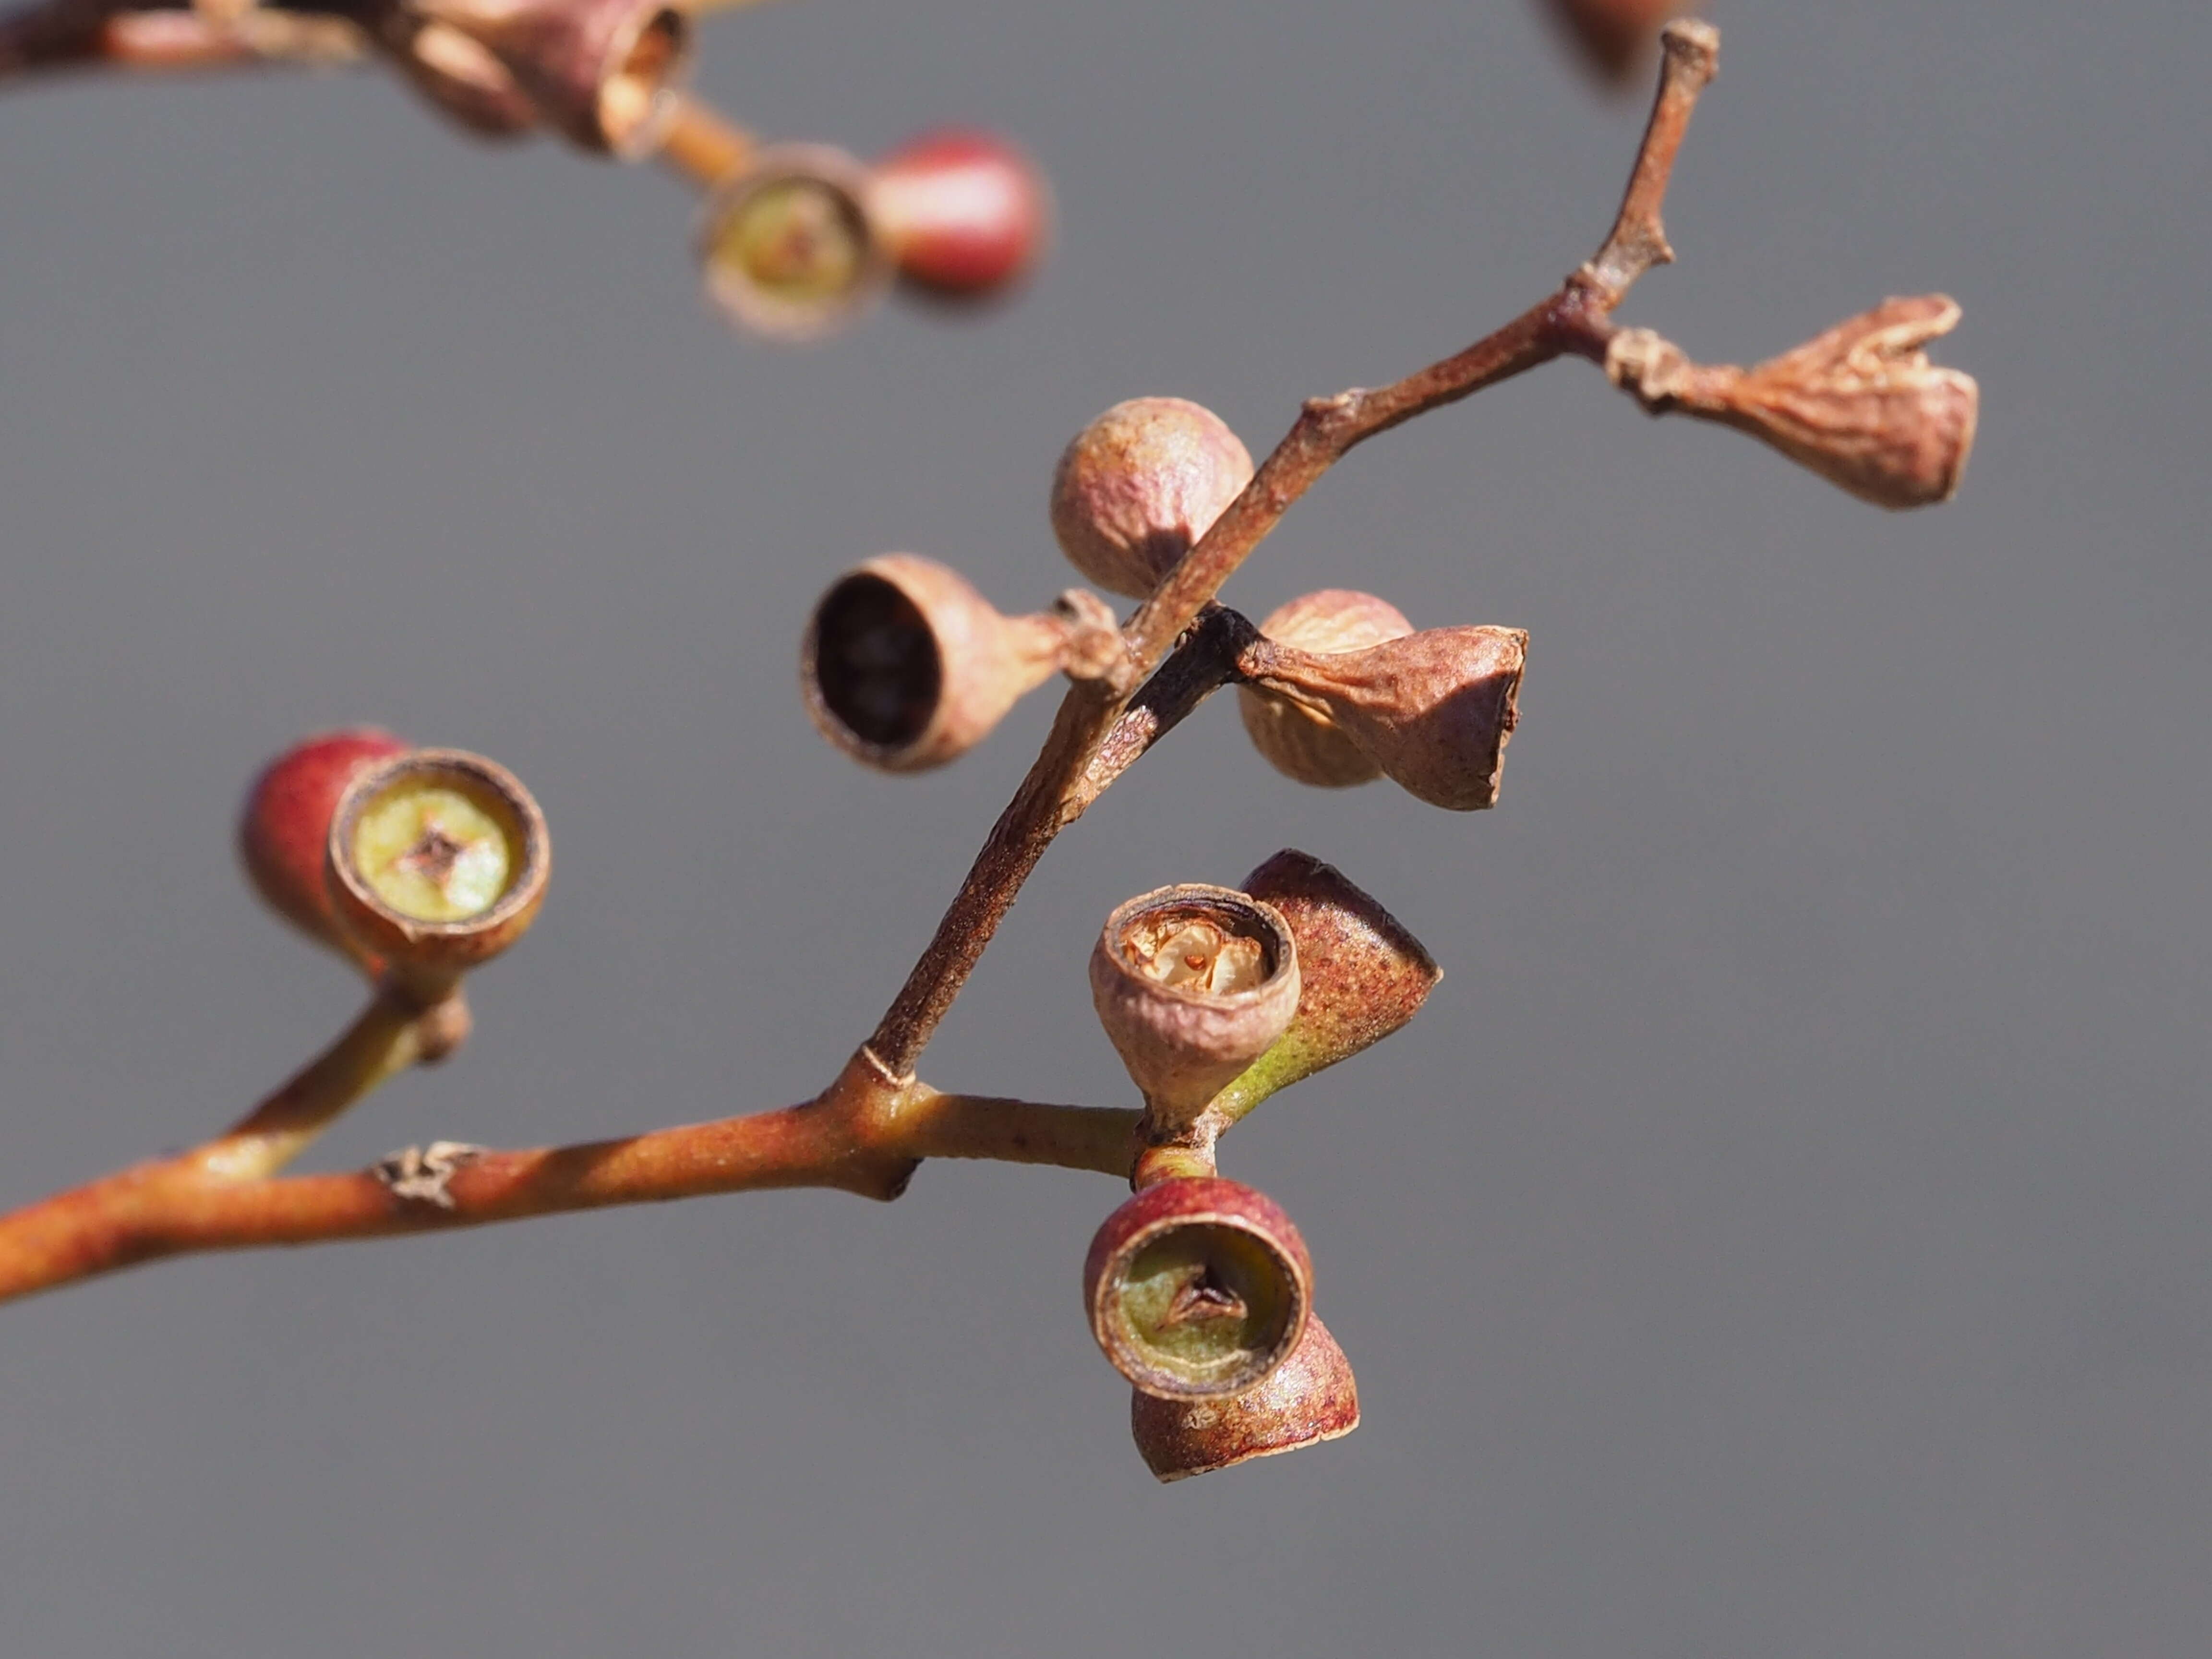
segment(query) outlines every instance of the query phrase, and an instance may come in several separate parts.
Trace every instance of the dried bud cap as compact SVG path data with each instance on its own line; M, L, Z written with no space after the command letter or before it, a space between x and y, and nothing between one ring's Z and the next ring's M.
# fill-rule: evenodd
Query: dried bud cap
M428 19L404 7L392 6L381 12L374 26L374 40L419 94L456 124L486 138L520 137L540 125L540 112L503 64L477 40L453 25Z
M810 714L823 734L853 757L886 771L919 771L946 763L981 742L1021 696L1043 683L1064 665L1076 624L1060 614L1009 617L996 611L958 572L921 556L901 553L871 559L833 584L816 607L802 644L800 683Z
M1141 1391L1179 1400L1215 1400L1243 1393L1261 1383L1293 1353L1310 1322L1311 1265L1304 1241L1280 1206L1252 1188L1214 1176L1164 1180L1132 1196L1109 1216L1095 1235L1084 1265L1085 1292L1094 1335L1110 1362Z
M1380 777L1382 769L1324 714L1301 704L1270 698L1243 686L1238 692L1239 715L1254 745L1279 771L1300 782L1318 787L1349 787ZM1355 651L1413 634L1413 625L1396 608L1376 595L1332 588L1302 596L1273 611L1260 625L1261 633L1274 641L1317 655Z
M1954 327L1961 308L1946 295L1892 298L1784 355L1751 368L1695 364L1674 345L1648 330L1625 330L1614 337L1607 353L1607 374L1656 415L1678 410L1748 432L1853 495L1886 508L1902 509L1946 501L1957 491L1973 441L1978 411L1978 385L1962 371L1931 366L1920 347Z
M1138 1448L1152 1473L1164 1483L1215 1471L1267 1455L1317 1444L1350 1433L1360 1422L1356 1382L1350 1363L1318 1316L1310 1316L1304 1336L1289 1358L1255 1389L1225 1400L1194 1401L1133 1392L1132 1431Z
M708 294L734 321L754 332L793 341L817 337L854 322L885 292L895 268L889 250L871 215L871 175L854 157L835 148L813 143L770 146L755 154L747 170L718 189L702 210L696 245Z
M1566 31L1587 67L1616 85L1628 83L1650 56L1662 25L1683 6L1683 0L1551 0L1549 9L1555 21Z
M544 816L533 798L510 772L485 758L455 750L422 750L401 755L357 773L337 805L327 842L328 880L341 925L396 975L430 1001L449 991L460 975L505 950L526 931L542 903L550 872L550 842Z
M1455 811L1486 809L1496 804L1504 748L1517 721L1517 694L1525 666L1526 630L1486 627L1462 627L1420 631L1359 651L1325 655L1300 651L1263 638L1247 649L1237 671L1248 686L1268 696L1286 701L1330 723L1388 776L1423 801Z
M969 300L1000 293L1029 274L1045 249L1051 215L1049 194L1040 172L1016 147L994 134L948 129L918 137L875 164L870 208L903 279L941 298Z
M1189 883L1163 888L1126 902L1110 915L1092 953L1088 975L1098 1016L1158 1127L1188 1123L1212 1097L1268 1048L1286 1028L1298 1003L1300 975L1295 942L1283 917L1270 906L1231 889Z
M1296 849L1285 849L1261 864L1242 884L1248 895L1268 903L1283 916L1297 945L1302 987L1297 1010L1283 1036L1211 1102L1212 1109L1235 1121L1269 1096L1379 1042L1411 1021L1443 974L1421 943L1383 907L1332 866Z
M1218 416L1188 399L1154 397L1124 401L1097 417L1070 442L1057 465L1049 506L1054 532L1066 556L1087 578L1114 592L1146 598L1250 481L1255 468L1246 447Z
M311 735L271 761L249 788L241 811L237 838L244 869L258 895L283 918L321 945L351 957L373 972L376 965L338 922L325 880L326 846L338 803L353 777L373 764L408 750L404 741L377 727L358 727Z
M690 28L684 12L662 0L414 0L413 10L472 38L498 60L531 103L578 146L630 161L649 155L659 146L676 112L674 95L690 66Z

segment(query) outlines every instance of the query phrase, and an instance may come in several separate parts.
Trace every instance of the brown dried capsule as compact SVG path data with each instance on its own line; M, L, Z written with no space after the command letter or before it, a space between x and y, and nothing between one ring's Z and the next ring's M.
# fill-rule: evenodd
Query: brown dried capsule
M944 300L978 300L1002 293L1026 276L1044 252L1051 216L1049 192L1038 169L1019 149L995 134L956 128L922 135L875 163L869 205L902 279Z
M632 161L658 149L675 115L675 94L690 66L690 28L684 12L662 0L415 0L412 10L475 40L503 66L526 99L572 141L586 149Z
M1655 415L1680 411L1749 433L1857 497L1893 510L1939 503L1956 494L1978 423L1978 387L1971 375L1929 364L1921 347L1954 327L1961 308L1946 295L1887 299L1880 307L1840 323L1808 343L1753 368L1694 364L1679 348L1647 329L1622 330L1610 343L1606 365L1608 376Z
M733 320L753 331L788 341L817 337L850 324L882 297L894 275L895 264L868 207L872 180L865 167L845 151L817 143L769 146L754 154L746 170L716 190L702 210L696 245L708 294Z
M1233 1122L1273 1093L1370 1047L1408 1023L1443 975L1422 944L1382 906L1330 865L1296 849L1284 849L1264 862L1244 880L1243 890L1281 914L1297 942L1302 986L1297 1010L1284 1034L1268 1050L1215 1097L1211 1107Z
M1517 721L1517 694L1523 672L1528 636L1525 630L1486 627L1464 627L1420 631L1359 651L1316 655L1262 638L1246 649L1238 665L1239 678L1257 692L1290 702L1329 723L1388 776L1424 801L1452 810L1480 810L1495 805L1504 747Z
M354 959L373 973L375 966L359 943L339 925L325 878L327 844L338 804L353 777L379 762L408 750L404 741L378 727L358 727L314 734L271 760L248 790L237 830L241 862L258 894L281 916L319 944Z
M540 125L540 112L500 59L477 40L453 25L427 18L407 8L394 5L381 11L373 27L376 47L390 58L414 88L449 118L478 136L489 138L520 137Z
M1057 465L1049 506L1054 534L1066 556L1088 579L1115 593L1146 598L1250 481L1255 470L1247 447L1219 417L1199 404L1177 398L1151 397L1125 401L1102 413L1072 440Z
M514 774L482 757L452 750L422 750L397 757L356 775L337 807L327 843L328 878L339 921L356 939L427 1002L440 1000L465 971L491 958L522 937L542 904L550 873L550 840L543 812Z
M1311 1264L1304 1242L1285 1212L1263 1193L1216 1176L1165 1180L1133 1195L1109 1215L1093 1238L1084 1268L1085 1295L1094 1335L1111 1363L1140 1390L1180 1400L1217 1399L1243 1393L1261 1382L1295 1351L1310 1317Z
M1228 1399L1198 1401L1162 1397L1133 1389L1132 1426L1133 1438L1148 1467L1162 1482L1170 1482L1340 1437L1356 1429L1360 1420L1356 1381L1347 1358L1317 1316L1310 1316L1302 1340L1289 1358L1255 1389Z
M1113 666L1106 646L1118 653L1120 635L1097 597L1071 592L1052 612L1016 617L1002 615L955 570L921 556L897 552L871 559L833 584L815 609L801 646L801 685L810 714L824 737L861 762L889 771L918 771L946 763L981 741L1020 697L1061 670L1088 675Z
M1296 945L1282 916L1271 907L1234 890L1194 883L1163 888L1126 902L1110 915L1090 957L1089 978L1099 1019L1146 1102L1150 1119L1160 1127L1187 1123L1200 1114L1212 1097L1265 1052L1286 1029L1298 1001L1300 980Z
M1349 787L1382 776L1380 767L1326 716L1304 705L1263 696L1248 686L1238 691L1239 713L1254 747L1279 770L1297 781L1317 787ZM1347 653L1414 633L1411 623L1394 606L1376 596L1351 590L1328 589L1301 596L1273 611L1260 625L1261 633L1275 642L1316 654Z

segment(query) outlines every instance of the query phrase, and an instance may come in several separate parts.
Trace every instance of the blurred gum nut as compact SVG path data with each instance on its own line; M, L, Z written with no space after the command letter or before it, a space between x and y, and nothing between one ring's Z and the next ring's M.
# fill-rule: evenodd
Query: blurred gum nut
M702 210L696 245L708 295L741 326L762 335L793 341L817 337L852 323L881 297L895 270L890 251L871 214L871 175L859 161L841 149L817 144L772 145L756 153L748 169L715 191Z
M356 774L338 804L326 842L330 885L341 925L398 979L431 1001L444 996L464 973L504 951L526 931L542 903L550 874L550 842L543 812L514 774L483 757L453 750L422 750L393 757Z
M1685 0L1549 0L1548 9L1555 21L1565 30L1585 66L1617 87L1630 82L1653 53L1662 24L1684 7Z
M1002 137L982 131L951 129L924 134L875 163L869 209L903 280L939 298L974 301L1002 293L1024 277L1039 261L1048 239L1051 211L1048 189L1037 168L1021 151Z
M1291 1357L1309 1324L1312 1267L1304 1241L1285 1212L1263 1193L1217 1176L1164 1180L1133 1195L1109 1215L1094 1237L1085 1263L1085 1293L1094 1335L1110 1362L1140 1391L1183 1401L1224 1399L1254 1389Z
M1525 630L1488 627L1462 627L1417 632L1361 650L1326 654L1305 652L1262 638L1248 651L1238 670L1245 684L1259 694L1285 701L1329 723L1391 780L1427 803L1455 811L1483 810L1496 804L1504 748L1517 722L1517 695L1524 670L1528 635Z
M1283 917L1270 906L1232 889L1186 883L1132 898L1111 913L1094 947L1088 973L1097 1016L1147 1105L1147 1116L1155 1131L1194 1121L1214 1095L1267 1049L1286 1029L1298 1003L1300 973L1296 944Z
M1355 1377L1347 1358L1317 1316L1310 1316L1300 1342L1289 1358L1256 1388L1224 1400L1189 1401L1133 1391L1132 1428L1134 1440L1149 1468L1162 1482L1170 1482L1341 1437L1358 1427L1360 1419Z
M1091 580L1115 592L1141 599L1147 596L1250 482L1255 468L1244 444L1219 417L1197 404L1176 398L1149 397L1124 401L1097 416L1071 441L1056 465L1049 509L1054 534L1066 557Z
M660 0L417 0L410 9L475 40L503 68L521 93L549 122L581 148L629 161L648 155L660 145L676 113L676 94L690 67L690 29L685 12ZM465 74L462 80L481 82L481 75Z
M954 759L983 739L1018 699L1063 667L1070 648L1067 627L1053 615L1006 617L992 606L963 577L942 563L913 554L894 553L871 559L833 584L815 608L801 647L801 683L808 710L817 729L839 748L866 764L896 773L928 769Z
M326 846L339 802L355 775L380 761L406 752L410 745L387 731L365 726L321 732L305 738L270 761L247 791L237 828L241 864L258 896L281 916L317 942L374 969L375 963L339 923L325 879Z
M1234 1122L1270 1095L1357 1054L1409 1023L1443 975L1421 943L1380 903L1330 865L1296 849L1285 849L1265 861L1244 880L1243 890L1281 914L1297 944L1302 986L1296 1012L1279 1040L1213 1098L1212 1109Z
M450 119L482 138L520 137L540 125L540 112L501 62L473 37L450 24L422 16L410 9L393 5L378 16L373 39L423 98Z
M1240 687L1237 699L1243 724L1255 748L1277 770L1299 782L1322 787L1349 787L1380 778L1382 769L1325 714L1304 705L1264 696L1249 687ZM1274 611L1260 625L1260 633L1279 644L1317 654L1346 653L1412 635L1415 630L1401 611L1379 597L1352 590L1328 589L1299 597Z

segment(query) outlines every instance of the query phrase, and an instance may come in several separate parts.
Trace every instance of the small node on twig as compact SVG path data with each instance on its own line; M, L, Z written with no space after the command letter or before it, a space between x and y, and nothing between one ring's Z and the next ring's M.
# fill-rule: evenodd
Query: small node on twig
M1094 1336L1112 1364L1143 1392L1184 1401L1228 1399L1264 1382L1296 1350L1310 1316L1312 1268L1305 1244L1286 1213L1263 1193L1217 1176L1165 1179L1130 1197L1109 1217L1094 1237L1084 1266L1085 1294Z
M818 337L851 324L883 296L896 268L890 249L870 213L870 175L861 162L841 149L821 144L779 144L753 153L746 170L715 190L702 210L696 246L708 295L734 322L756 333L793 342Z
M370 1173L398 1199L428 1204L449 1211L456 1206L448 1186L453 1176L461 1169L482 1156L488 1150L480 1145L440 1140L425 1146L408 1146L387 1155L373 1165Z
M1311 1315L1299 1344L1280 1366L1254 1389L1227 1399L1193 1401L1132 1390L1132 1435L1147 1466L1162 1483L1171 1482L1341 1437L1358 1426L1360 1417L1356 1381L1349 1360L1317 1315Z
M813 724L837 747L866 764L895 773L924 770L949 763L981 741L1022 696L1061 671L1084 678L1126 677L1126 656L1110 613L1094 595L1067 593L1045 613L1010 617L997 611L957 571L921 556L896 552L872 558L835 582L815 607L801 646L801 689Z
M1609 344L1605 366L1609 378L1654 415L1680 412L1746 431L1860 499L1895 510L1948 501L1959 488L1977 428L1979 390L1972 376L1930 364L1921 347L1953 329L1961 314L1957 302L1942 295L1887 299L1881 306L1842 322L1806 343L1747 370L1730 365L1699 365L1652 330L1623 329Z
M330 888L340 924L427 1007L442 1001L463 974L504 951L525 933L542 905L550 876L550 839L542 810L513 773L481 757L458 750L424 749L397 757L356 775L337 807L326 846Z
M1350 743L1382 773L1425 802L1455 811L1486 810L1497 801L1504 749L1518 722L1517 697L1525 666L1528 635L1522 629L1473 626L1417 631L1360 650L1327 653L1307 652L1262 637L1246 648L1237 666L1240 678L1254 692L1295 705Z
M1283 917L1270 906L1237 890L1198 883L1158 889L1124 902L1109 915L1090 957L1089 977L1097 1017L1146 1103L1148 1126L1164 1132L1194 1121L1212 1096L1262 1054L1286 1028L1298 1003L1300 978L1296 943Z
M1052 528L1065 555L1085 577L1114 592L1145 599L1253 478L1254 465L1243 443L1219 417L1200 405L1179 398L1151 397L1127 400L1100 414L1070 441L1056 466L1050 501Z

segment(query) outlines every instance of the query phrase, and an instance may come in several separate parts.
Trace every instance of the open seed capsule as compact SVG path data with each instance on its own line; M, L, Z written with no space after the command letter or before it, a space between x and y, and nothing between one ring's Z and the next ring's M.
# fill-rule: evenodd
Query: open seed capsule
M917 555L897 553L872 558L838 580L817 605L802 644L801 686L810 714L823 734L856 759L887 771L925 770L952 760L982 739L1021 696L1053 676L1067 659L1068 623L1049 615L1005 617L951 568Z
M1301 783L1329 787L1354 786L1382 776L1381 768L1325 714L1306 705L1263 695L1247 686L1239 688L1237 698L1242 721L1256 750L1279 771ZM1260 633L1277 643L1317 655L1357 651L1414 633L1413 626L1396 608L1376 596L1351 590L1329 589L1304 595L1275 610L1260 625Z
M442 995L463 973L503 951L526 931L543 902L550 870L550 842L544 816L534 799L510 772L482 757L451 750L422 750L397 757L357 774L337 805L327 847L330 888L340 922L364 948L426 995Z
M1295 942L1281 915L1267 905L1232 889L1188 884L1163 888L1126 902L1110 915L1091 956L1089 976L1097 1015L1158 1125L1185 1123L1283 1034L1298 1003L1300 977Z
M583 148L631 161L651 154L662 142L676 112L676 94L690 65L690 40L685 13L663 0L416 0L413 9L474 40L499 61L529 101L569 138Z
M1286 1214L1271 1200L1251 1188L1216 1176L1165 1180L1135 1194L1110 1215L1094 1237L1085 1264L1085 1290L1094 1335L1111 1363L1141 1391L1181 1400L1226 1398L1256 1387L1291 1355L1308 1325L1312 1270L1304 1243Z
M769 146L755 155L748 169L716 191L702 210L696 246L708 295L740 325L759 333L793 341L815 337L847 325L881 297L894 274L894 262L867 207L872 181L864 166L844 151L817 143Z
M1340 1437L1358 1427L1360 1419L1356 1382L1349 1360L1316 1315L1309 1318L1303 1338L1289 1358L1254 1389L1228 1399L1195 1401L1133 1391L1132 1431L1146 1463L1162 1482L1170 1482Z
M1289 702L1331 724L1391 779L1422 800L1452 810L1480 810L1495 805L1504 748L1517 721L1517 695L1526 663L1526 630L1487 627L1462 627L1421 631L1357 651L1320 655L1261 639L1246 653L1239 670L1248 685L1265 696Z

